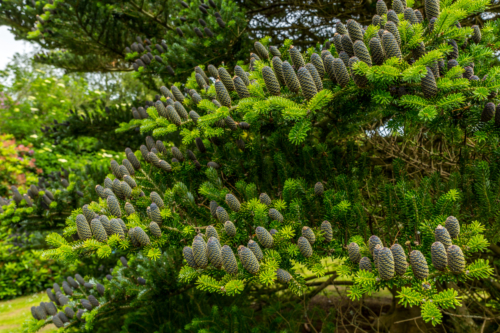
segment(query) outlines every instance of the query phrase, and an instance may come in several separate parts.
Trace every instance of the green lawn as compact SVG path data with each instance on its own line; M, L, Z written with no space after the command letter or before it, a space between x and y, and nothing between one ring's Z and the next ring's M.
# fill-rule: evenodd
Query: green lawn
M22 324L27 318L31 317L31 306L35 305L39 305L40 302L49 302L47 295L43 292L28 296L24 296L10 300L4 301L0 301L0 333L18 333L22 332L21 328ZM58 331L52 324L45 327L40 332L50 333Z

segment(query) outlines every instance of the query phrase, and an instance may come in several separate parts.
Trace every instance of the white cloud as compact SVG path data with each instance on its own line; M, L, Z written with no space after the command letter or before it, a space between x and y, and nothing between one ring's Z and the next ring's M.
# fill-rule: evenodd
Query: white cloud
M12 58L15 53L28 53L33 52L35 48L33 44L20 40L15 40L13 34L9 30L7 26L0 26L0 40L2 41L2 45L0 48L0 70L3 70Z

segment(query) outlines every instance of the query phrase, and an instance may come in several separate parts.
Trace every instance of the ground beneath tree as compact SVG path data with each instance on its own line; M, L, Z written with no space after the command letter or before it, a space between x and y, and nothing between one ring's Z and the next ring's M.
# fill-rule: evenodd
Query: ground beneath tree
M21 327L24 321L31 317L31 307L35 305L39 305L40 302L49 302L47 295L43 292L28 296L24 296L10 300L0 301L0 333L21 333L22 331ZM58 331L53 324L47 326L38 332L50 333Z
M389 290L384 290L375 293L361 301L351 301L347 296L348 287L344 286L329 286L325 291L313 298L309 304L310 308L318 307L328 312L334 312L334 315L330 317L335 324L336 328L336 333L371 332L381 332L402 333L433 332L440 333L445 331L441 326L433 327L430 323L426 324L420 317L420 310L411 308L398 308L398 311L391 316L388 316L392 304L393 298ZM383 321L377 323L377 318L384 318L386 323L389 322L390 328L389 330L383 328ZM319 333L323 323L313 323ZM309 327L305 326L303 332L314 332Z

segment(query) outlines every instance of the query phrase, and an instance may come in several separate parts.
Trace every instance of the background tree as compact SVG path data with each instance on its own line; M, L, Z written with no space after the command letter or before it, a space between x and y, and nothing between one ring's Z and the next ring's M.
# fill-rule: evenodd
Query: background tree
M293 329L305 324L317 331L331 330L327 315L309 312L309 300L341 277L351 278L350 299L361 301L348 317L338 316L337 326L355 325L364 330L394 330L402 322L428 329L444 324L459 330L497 329L498 312L489 306L494 300L493 254L486 249L498 240L496 210L498 199L497 160L486 156L495 156L498 145L497 94L500 70L492 65L492 54L497 50L500 22L489 22L484 28L459 26L458 21L487 10L488 1L444 1L439 11L436 2L428 1L425 21L411 8L394 16L378 4L379 21L364 30L351 20L340 44L320 45L302 53L288 40L279 49L270 47L268 37L256 43L251 63L232 67L207 68L207 72L196 69L184 84L185 94L176 86L159 88L163 96L147 109L148 116L122 124L119 133L138 128L149 135L137 151L127 150L127 160L110 162L112 173L96 191L101 199L71 214L63 236L53 233L46 240L55 247L45 255L65 261L91 256L98 258L125 255L105 281L88 278L71 285L65 295L53 287L60 313L52 317L40 316L41 304L25 327L34 332L51 321L58 325L105 331L108 323L125 326L129 331L207 330ZM384 288L388 288L395 298L388 313L380 316L365 309L362 296ZM299 303L303 317L279 321L283 305L293 315ZM183 139L178 146L156 140L177 131Z
M233 1L211 1L210 6L171 0L159 2L151 1L108 1L104 2L86 1L42 1L34 2L16 1L2 2L0 24L8 24L17 38L35 40L45 49L54 51L39 56L39 61L72 71L103 72L132 71L132 66L125 59L127 52L151 53L154 70L164 81L172 82L185 78L195 65L217 61L229 62L241 58L240 52L249 48L241 43L246 41L246 23L244 15ZM150 75L144 78L152 83Z

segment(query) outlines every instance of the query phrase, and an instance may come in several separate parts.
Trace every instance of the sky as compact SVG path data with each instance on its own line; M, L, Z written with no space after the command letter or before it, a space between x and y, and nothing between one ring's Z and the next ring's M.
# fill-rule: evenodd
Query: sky
M2 41L0 49L0 70L4 69L15 53L28 53L34 50L34 45L26 42L14 39L14 35L9 31L7 26L0 26L0 41Z

